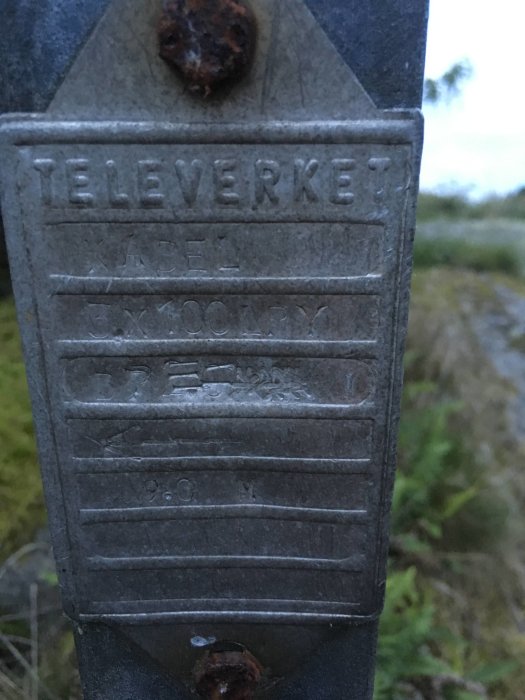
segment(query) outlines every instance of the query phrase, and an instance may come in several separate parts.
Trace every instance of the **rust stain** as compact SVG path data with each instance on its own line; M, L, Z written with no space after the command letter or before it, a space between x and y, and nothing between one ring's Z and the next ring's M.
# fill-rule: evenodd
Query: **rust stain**
M256 25L255 18L250 8L241 0L165 0L163 13L158 30L161 57L178 71L187 83L191 91L199 93L207 97L221 86L239 79L246 74L252 62L256 43Z
M254 656L240 644L225 642L217 642L211 646L205 656L197 665L194 673L196 684L196 688L200 696L209 700L252 700L263 673L263 668Z

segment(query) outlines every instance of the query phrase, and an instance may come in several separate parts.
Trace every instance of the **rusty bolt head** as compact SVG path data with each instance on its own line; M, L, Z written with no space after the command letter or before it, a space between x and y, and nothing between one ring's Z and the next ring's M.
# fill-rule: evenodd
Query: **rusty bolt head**
M197 665L194 673L197 691L201 697L211 700L252 700L256 689L261 679L263 668L254 656L241 645L235 643L219 642L210 647L206 655Z
M159 26L160 56L167 62L178 70L192 91L208 96L220 86L240 78L246 73L253 59L256 37L256 25L253 13L241 0L165 0L164 11Z

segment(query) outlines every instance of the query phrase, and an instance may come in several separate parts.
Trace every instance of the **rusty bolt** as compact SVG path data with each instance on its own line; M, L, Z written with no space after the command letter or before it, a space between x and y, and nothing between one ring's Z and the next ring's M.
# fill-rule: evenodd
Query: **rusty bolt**
M261 679L263 668L253 655L240 644L225 642L217 642L209 648L204 658L198 662L194 674L197 690L200 696L209 700L252 700L256 689Z
M163 13L158 30L160 46L160 56L180 73L188 85L190 90L208 96L220 86L241 78L247 71L253 59L256 37L256 24L254 15L242 0L165 0Z

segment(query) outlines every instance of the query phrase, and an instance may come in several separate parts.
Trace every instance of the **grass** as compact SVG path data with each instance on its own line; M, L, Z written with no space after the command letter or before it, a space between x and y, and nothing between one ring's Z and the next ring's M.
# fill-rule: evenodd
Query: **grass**
M5 559L16 547L30 540L37 529L45 523L45 516L39 470L37 464L36 451L31 412L14 306L12 300L0 300L0 398L0 486L0 554Z
M510 218L479 219L465 218L457 220L442 217L429 221L418 221L414 261L416 267L425 268L440 266L468 269L478 272L500 272L507 275L525 277L525 216L522 220Z
M419 268L429 268L439 266L467 269L477 272L499 272L513 276L521 276L523 269L523 263L519 254L513 247L505 244L488 244L457 238L447 237L425 238L421 237L416 240L414 251L414 267Z
M505 196L496 196L488 197L478 202L471 201L462 194L455 193L442 195L433 193L421 193L418 204L418 221L421 223L438 219L463 220L473 219L483 220L490 219L514 219L525 221L525 187L516 192Z
M525 299L525 283L518 278L495 274L478 274L445 269L422 270L414 275L404 405L399 445L399 474L394 501L394 576L415 565L417 599L412 589L409 604L420 606L422 616L429 604L435 611L422 650L430 649L460 677L486 686L490 700L525 700L525 671L521 660L525 647L522 619L524 588L522 507L525 491L523 472L523 436L516 433L513 420L517 385L504 379L485 350L493 338L487 325L481 335L480 326L488 318L496 324L496 341L500 332L511 342L513 329L498 291L506 286ZM387 612L384 624L395 630Z

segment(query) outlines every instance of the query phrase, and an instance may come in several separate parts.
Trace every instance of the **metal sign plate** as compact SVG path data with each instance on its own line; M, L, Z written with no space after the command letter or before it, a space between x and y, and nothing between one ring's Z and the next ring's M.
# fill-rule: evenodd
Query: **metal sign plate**
M5 120L1 128L3 203L19 313L24 319L24 342L52 528L66 610L74 618L148 622L157 619L192 620L341 621L378 616L382 604L388 504L390 498L400 375L400 349L406 318L414 194L421 138L417 114L376 121L317 123L275 123L208 127L115 123L76 123Z

